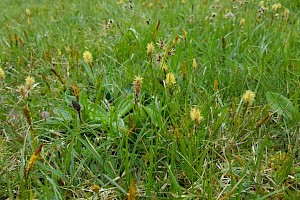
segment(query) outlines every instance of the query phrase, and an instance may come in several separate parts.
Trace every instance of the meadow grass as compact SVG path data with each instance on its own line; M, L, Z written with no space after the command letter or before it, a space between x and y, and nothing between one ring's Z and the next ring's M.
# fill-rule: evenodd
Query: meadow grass
M298 0L258 1L251 0L233 1L160 0L106 1L52 1L40 0L17 1L0 0L1 41L0 56L1 69L0 74L0 199L210 199L299 199L300 163L299 156L300 118L299 114L300 94L300 4Z

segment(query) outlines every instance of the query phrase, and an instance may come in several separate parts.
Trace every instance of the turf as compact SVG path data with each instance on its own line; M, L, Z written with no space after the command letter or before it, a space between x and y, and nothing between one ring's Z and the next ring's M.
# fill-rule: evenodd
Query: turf
M36 0L16 1L0 0L0 65L0 195L1 199L202 199L299 199L300 163L299 155L300 121L299 106L300 98L300 4L298 0L264 1L247 0L235 1L158 0L106 1L75 1L71 0L57 1Z

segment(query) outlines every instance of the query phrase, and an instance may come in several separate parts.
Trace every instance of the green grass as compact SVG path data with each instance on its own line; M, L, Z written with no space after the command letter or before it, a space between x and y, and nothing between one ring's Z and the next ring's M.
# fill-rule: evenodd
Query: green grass
M296 0L270 1L264 4L266 11L258 18L259 1L186 1L134 0L131 9L129 1L48 1L44 0L14 1L1 0L0 5L0 22L2 29L0 33L0 62L6 78L0 78L0 199L95 199L99 198L126 199L132 179L136 182L136 199L298 199L300 183L300 152L299 148L300 126L300 66L300 3ZM29 76L34 77L35 83L25 96L20 95L18 87L25 84L25 79ZM143 77L142 88L135 101L133 82L136 76ZM204 119L197 123L190 118L190 110L195 107L199 108ZM255 92L255 100L247 104L242 98L247 89ZM165 83L165 73L171 73L175 76L176 84L172 86ZM92 52L93 60L91 65L85 62L82 55L86 51ZM159 55L167 62L168 70L164 72L157 60ZM147 45L153 41L155 49L153 56L147 54ZM78 101L81 108L79 116L71 104ZM31 155L36 155L34 165L29 169ZM274 3L281 3L281 7L276 11L271 8ZM93 184L101 187L99 193L92 190ZM49 112L50 117L43 119L42 112ZM78 86L79 95L77 100L74 84ZM197 60L197 67L193 68L193 58ZM41 143L43 146L40 153L36 151ZM179 37L179 42L174 46L175 37ZM164 41L164 46L159 48L160 41ZM30 15L26 14L25 9L30 9Z

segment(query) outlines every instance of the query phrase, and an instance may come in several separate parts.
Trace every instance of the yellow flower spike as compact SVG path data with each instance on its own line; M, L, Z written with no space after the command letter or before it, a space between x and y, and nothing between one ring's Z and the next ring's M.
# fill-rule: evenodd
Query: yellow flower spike
M255 93L253 91L249 90L248 90L244 93L243 98L244 102L247 103L253 102L255 97Z
M161 67L163 71L167 71L168 69L168 65L167 67L166 61L164 61Z
M27 96L28 94L28 92L27 87L23 85L21 85L17 87L17 91L24 100Z
M203 120L204 118L201 114L199 108L197 107L193 107L195 108L192 108L190 112L190 116L193 122L194 120L195 124L197 124Z
M170 87L174 87L172 86L175 85L176 81L174 75L172 73L168 73L166 76L166 81L165 79L166 84Z
M28 175L32 169L39 157L43 146L43 144L40 144L33 154L31 156L28 162L27 167L25 171L25 175L27 179Z
M31 13L30 9L27 8L25 11L25 15L28 17L32 16L31 15Z
M0 79L5 79L5 72L0 66Z
M243 17L240 21L240 26L244 26L245 25L245 21L246 21Z
M83 58L85 62L89 64L91 67L93 60L92 54L88 51L85 51L83 54Z
M35 79L33 77L29 76L25 79L25 85L28 90L31 90L32 89L35 82Z
M133 83L134 87L134 93L136 96L139 95L140 91L141 93L142 86L142 82L143 78L139 76L136 76Z
M134 81L133 82L134 90L135 104L138 105L138 96L141 91L142 87L142 80L143 78L139 76L136 76Z
M136 198L136 187L134 179L132 178L130 185L128 194L128 198L126 199L131 200L135 200Z
M196 70L197 66L197 63L196 58L194 58L192 64L193 69Z
M186 41L187 37L187 33L185 29L183 28L182 27L182 32L184 40Z
M148 54L151 58L152 57L153 53L154 55L155 49L153 42L151 42L147 44L147 56Z
M94 184L91 189L92 189L93 192L98 193L99 193L100 189L100 186L99 186L95 184Z
M173 42L173 45L175 48L178 43L179 43L180 39L179 35L176 35Z

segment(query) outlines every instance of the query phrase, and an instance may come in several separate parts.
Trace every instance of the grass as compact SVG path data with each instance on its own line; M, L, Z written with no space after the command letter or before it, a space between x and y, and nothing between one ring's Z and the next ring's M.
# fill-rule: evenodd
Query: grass
M299 1L270 1L260 5L260 1L161 1L157 0L139 1L71 1L13 1L2 0L0 4L1 42L1 66L6 76L0 75L0 150L0 199L125 199L259 199L299 199L300 174L299 145L300 130L299 115L300 94ZM84 59L82 54L87 51L91 53L93 60ZM244 94L247 90L250 95L247 99ZM164 61L168 69L162 69ZM154 51L148 46L152 42ZM282 3L277 9L275 3Z

